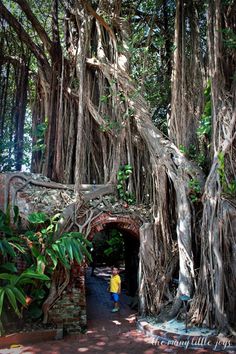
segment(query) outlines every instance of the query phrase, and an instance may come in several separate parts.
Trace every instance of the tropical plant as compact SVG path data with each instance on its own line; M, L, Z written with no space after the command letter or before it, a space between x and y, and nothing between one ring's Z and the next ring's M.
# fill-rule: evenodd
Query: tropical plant
M188 187L189 185L190 193L190 198L193 203L195 203L199 201L200 200L201 192L201 188L198 180L193 178L189 181Z
M111 237L110 239L106 241L109 247L104 250L104 254L108 257L109 257L109 260L113 262L110 262L114 264L117 262L123 260L124 256L124 242L122 234L117 230L116 229L112 229L110 232Z
M117 176L117 187L119 198L125 201L130 204L133 204L135 201L134 197L132 193L128 191L128 182L129 178L132 173L132 166L128 164L125 165L121 166L120 165Z
M58 237L58 226L61 221L60 213L50 217L41 212L33 213L28 216L29 226L29 230L21 234L15 225L14 229L10 223L10 207L8 207L6 214L0 211L0 255L1 261L0 272L0 316L7 316L5 309L11 309L18 317L22 317L23 312L23 308L27 307L26 299L28 294L34 299L33 303L29 306L29 315L33 318L41 317L42 311L41 307L47 293L46 285L50 288L50 280L53 272L59 263L68 270L74 260L80 264L86 256L90 260L92 259L86 247L91 247L91 243L83 237L82 233L76 232L71 232L65 233ZM20 252L28 257L29 268L19 275L16 264ZM14 222L17 224L19 217L18 207L14 207ZM0 334L4 333L3 322L1 319L0 326ZM44 281L43 285L40 281ZM21 305L21 310L18 306Z
M219 176L222 188L222 192L226 194L228 194L232 196L235 196L236 192L236 179L232 180L229 180L226 175L225 166L225 157L223 152L221 150L218 154L218 169L217 169Z
M51 273L57 266L59 262L67 269L71 268L71 264L74 260L79 264L81 264L85 256L91 261L91 256L86 247L92 248L92 244L79 232L71 232L63 233L59 238L57 233L59 224L62 220L60 214L56 214L52 218L43 213L33 213L28 216L28 220L30 223L31 230L27 231L24 236L30 249L32 255L32 259L36 262L36 270L40 273L44 273L46 266L47 268L47 272Z
M204 91L205 103L204 111L200 119L199 126L197 130L197 134L199 138L200 139L202 139L204 137L208 138L209 139L211 135L212 125L212 111L211 92L211 84L212 83L208 82L207 86Z
M4 332L2 317L3 316L7 317L7 310L10 309L19 317L21 317L23 312L19 309L19 305L26 307L26 298L27 294L24 287L30 284L35 285L34 279L43 280L49 280L48 276L39 273L29 268L19 275L17 272L17 267L16 265L19 254L25 255L27 249L24 243L24 241L16 230L11 224L10 209L9 205L6 212L0 211L0 257L1 261L0 272L0 325L0 335ZM13 222L17 225L19 222L19 211L16 205L13 209L14 213Z
M27 294L24 289L25 286L29 284L34 284L34 280L46 281L50 280L49 277L43 274L40 274L30 269L28 269L19 275L7 273L1 273L0 276L0 319L2 317L2 312L8 310L10 306L11 308L18 317L22 317L23 313L22 309L25 307L27 306L26 300ZM2 336L3 330L3 325L1 319L0 321L0 333ZM19 303L23 307L19 310Z
M16 256L16 249L20 252L24 253L25 251L24 247L22 247L19 237L15 236L13 228L11 227L10 220L10 207L8 207L6 213L0 210L0 261L2 257L2 260L5 262L11 258L17 257ZM19 212L17 207L13 207L14 215L14 223L17 223L19 220Z

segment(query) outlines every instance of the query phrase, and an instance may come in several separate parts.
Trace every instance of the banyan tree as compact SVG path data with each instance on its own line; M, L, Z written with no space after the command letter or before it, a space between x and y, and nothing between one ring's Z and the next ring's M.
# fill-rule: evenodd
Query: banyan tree
M0 69L2 86L1 91L1 136L8 134L10 140L15 140L14 151L17 162L15 168L19 171L22 165L23 135L26 117L26 101L32 117L33 145L31 172L41 173L56 182L75 185L78 206L83 204L80 191L81 184L117 184L117 176L122 166L129 165L133 168L128 181L127 192L137 204L144 203L151 209L152 219L150 223L145 223L140 230L140 275L139 294L142 313L152 313L162 319L171 318L177 315L181 306L180 295L187 295L192 299L189 312L193 323L200 325L205 324L232 333L235 322L236 253L235 170L235 45L236 1L210 0L206 2L178 0L174 1L162 0L144 9L141 2L106 0L89 1L79 0L55 0L37 3L27 0L17 0L13 2L0 1L0 10L2 27ZM154 113L153 104L149 102L145 93L145 77L139 80L131 78L135 63L130 43L134 31L142 21L146 22L144 33L146 48L154 53L158 52L157 59L165 69L165 76L171 83L171 98L167 93L166 116L167 130L162 130ZM161 50L151 43L161 30L165 39ZM170 283L174 276L178 278L178 290L173 294ZM174 22L174 31L172 38L170 28ZM12 47L13 41L19 41L16 47ZM154 80L158 80L158 71ZM11 79L15 84L9 85Z

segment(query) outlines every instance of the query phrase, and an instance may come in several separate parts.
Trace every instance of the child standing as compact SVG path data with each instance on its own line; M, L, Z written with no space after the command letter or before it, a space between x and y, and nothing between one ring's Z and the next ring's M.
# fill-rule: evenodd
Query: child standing
M119 275L119 270L117 267L113 267L112 270L112 277L111 275L109 290L111 295L111 299L114 303L114 307L112 310L112 312L118 312L119 310L119 295L121 291L121 279Z

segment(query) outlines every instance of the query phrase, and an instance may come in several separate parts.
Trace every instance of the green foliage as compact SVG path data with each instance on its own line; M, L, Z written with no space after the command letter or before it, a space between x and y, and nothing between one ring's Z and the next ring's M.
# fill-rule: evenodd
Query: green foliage
M103 118L105 122L105 124L100 126L100 130L103 132L108 132L106 131L111 130L116 134L118 134L120 132L121 128L121 124L117 121L112 120L112 118L106 115Z
M37 213L33 213L28 216L28 220L30 223L37 224L41 224L45 222L48 218L45 214L40 212L35 212Z
M109 96L103 95L100 96L100 101L103 103L107 103L107 102L109 98Z
M221 150L218 154L218 169L217 169L219 176L222 188L223 193L225 193L229 195L234 197L236 194L236 180L230 181L227 180L225 169L225 157L223 152Z
M39 274L31 269L28 269L19 275L7 273L1 273L0 276L0 319L3 311L9 304L14 312L18 317L22 317L22 312L19 308L19 304L22 306L26 306L26 292L24 291L24 287L29 284L31 284L34 279L42 281L48 281L49 277L43 274Z
M112 263L116 264L115 263L121 260L123 260L124 256L124 242L122 234L117 230L116 229L112 229L110 233L111 237L108 241L106 241L109 247L104 250L104 254L108 257L112 259Z
M153 109L153 122L160 130L167 134L167 114L169 110L170 97L171 93L170 85L171 81L171 60L173 48L174 28L174 21L175 7L173 2L169 1L164 4L160 4L153 0L148 1L136 2L137 3L133 6L134 12L130 11L131 17L130 19L132 34L129 38L128 46L128 50L130 54L131 72L132 76L136 82L140 91L145 98L150 104L151 109ZM159 20L155 20L156 16Z
M209 81L204 91L205 103L204 111L201 117L199 122L199 126L197 130L197 135L199 144L199 148L192 144L187 148L180 144L179 150L188 158L196 162L197 162L198 166L202 168L203 170L207 171L207 158L210 145L211 134L212 130L212 113L211 90L211 84Z
M15 164L15 162L13 154L9 153L9 151L13 151L14 145L14 143L12 142L6 141L5 139L1 139L0 142L0 172L10 171L14 170Z
M29 305L28 309L27 314L31 319L36 319L40 318L43 312L42 309L42 303L44 300L46 296L46 290L42 288L35 288L31 291L30 296L33 300L33 302Z
M45 286L50 284L50 278L53 271L59 263L64 267L69 269L74 261L81 264L86 256L91 261L91 257L88 248L91 248L91 244L80 232L71 232L65 233L58 237L57 233L59 224L61 221L60 213L50 217L43 213L33 213L28 216L29 226L29 230L23 234L19 234L16 227L12 228L10 221L10 206L6 214L0 211L0 260L2 264L0 268L0 298L0 317L4 310L9 308L19 317L23 316L18 305L26 307L25 299L28 292L34 299L34 304L30 305L29 314L32 318L37 318L42 314L41 305L46 293ZM17 271L16 263L19 252L31 255L28 258L29 268L19 275ZM17 207L14 207L14 221L17 225L19 218L19 211ZM3 333L3 323L0 322L1 333ZM41 285L42 280L45 284Z
M104 88L105 92L103 95L101 95L99 99L101 103L105 105L105 106L118 105L124 103L126 100L125 96L123 92L118 90L117 88L117 84L116 80L111 80L110 82L110 86ZM104 115L103 116L104 124L100 126L100 131L105 132L111 130L116 134L117 134L121 131L122 127L122 123L115 118L115 117L106 114ZM128 109L127 107L127 111L123 116L123 118L127 118Z
M15 257L16 257L16 250L24 254L25 250L20 243L20 239L18 237L14 236L14 231L11 226L10 221L10 207L8 207L6 213L6 214L2 211L0 209L0 259L2 258L5 262L7 259L11 259ZM16 224L19 218L19 212L17 207L14 207L14 220Z
M33 269L29 268L19 275L17 274L17 266L16 268L17 257L20 253L24 255L26 252L26 247L23 240L20 235L17 234L16 228L13 228L10 222L11 221L10 212L10 206L8 206L6 213L0 211L0 264L1 262L0 271L0 319L3 313L8 313L7 309L10 307L13 312L19 317L21 317L23 312L19 310L19 305L24 306L26 305L25 301L26 295L25 287L30 284L34 284L34 280L41 281L49 280L48 275L40 274ZM19 225L19 220L20 220L18 207L17 209L16 205L13 209L13 220L15 225ZM4 333L3 323L0 320L0 335Z
M231 28L227 28L222 30L223 38L223 42L225 47L231 49L236 49L236 33Z
M124 121L125 120L130 118L134 115L135 111L133 108L127 107L126 111L123 116Z
M207 101L205 107L203 115L201 117L199 128L197 129L197 133L200 138L204 136L210 138L212 126L211 117L211 102L209 101Z
M31 250L33 259L36 261L36 268L38 272L43 273L46 266L49 271L53 271L60 262L65 268L70 269L71 263L76 260L78 264L81 264L85 256L91 261L91 256L87 249L92 247L90 242L84 238L82 234L78 232L63 233L59 238L57 236L58 224L62 221L59 213L50 218L45 213L33 213L28 216L28 220L33 226L33 230L28 231L25 236L27 237L28 244L31 244Z
M129 204L134 204L135 202L134 195L127 190L127 186L129 178L132 173L132 165L131 167L128 163L127 165L120 166L117 176L117 189L119 198L125 201Z
M200 201L201 193L201 188L198 180L196 179L191 179L188 184L190 191L190 198L193 203Z
M205 104L204 111L201 117L199 127L197 130L197 134L199 138L200 139L204 137L210 139L211 135L212 125L212 112L211 93L211 84L209 81L208 84L204 92L205 100Z
M198 166L202 168L205 166L206 160L205 156L202 152L198 152L196 146L192 144L191 144L189 148L189 149L183 145L180 145L179 148L180 152L184 154L187 158L196 162L197 162Z
M33 135L36 137L36 141L34 145L32 150L35 152L35 151L39 151L44 152L46 148L46 144L44 143L45 139L45 136L48 125L48 123L47 118L44 123L38 124L35 131Z

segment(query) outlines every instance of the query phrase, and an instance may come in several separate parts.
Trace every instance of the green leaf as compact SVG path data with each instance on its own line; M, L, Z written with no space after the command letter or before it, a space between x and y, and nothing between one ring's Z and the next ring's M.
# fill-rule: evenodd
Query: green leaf
M25 233L25 237L26 235L28 239L29 238L31 240L36 237L35 234L35 232L33 231L26 231Z
M4 298L5 293L4 288L0 287L0 318L1 318L3 306Z
M57 243L54 243L52 246L52 248L56 253L59 259L64 266L68 269L70 268L70 267L66 259L63 255L63 252L60 246L56 240Z
M7 225L2 225L1 227L1 231L5 234L9 236L12 236L13 234L13 232L11 228Z
M45 256L41 255L40 254L37 258L37 269L36 269L38 273L43 274L43 270L44 270L46 264L46 260Z
M58 262L56 254L52 251L54 250L48 249L47 248L46 252L51 259L53 263L54 267L55 270L56 267Z
M84 244L91 249L93 245L92 242L91 242L82 235L81 236L81 242L83 242L83 244Z
M17 301L19 301L22 305L26 305L26 295L19 289L15 287L11 287L11 289L15 295Z
M111 247L109 248L104 251L105 255L109 256L109 255L113 253L113 249Z
M73 251L74 257L78 264L82 264L81 263L83 259L80 249L79 250L78 245L76 241L77 240L72 239Z
M71 241L72 240L67 237L65 237L64 239L63 237L63 242L67 252L71 261L73 260L73 251Z
M39 213L33 213L28 216L28 221L32 223L33 224L41 224L45 222L47 219L48 221L48 216L45 214L41 212L37 212Z
M37 245L34 245L31 247L31 251L34 257L36 258L40 255L40 251L39 250L36 246Z
M13 258L17 257L16 256L15 252L13 248L9 243L7 240L1 240L0 242L2 245L3 250L4 248L3 256L6 256L8 254Z
M26 277L27 278L21 278L20 280L18 276L17 284L15 285L20 286L18 285L22 286L32 284L34 288L36 285L36 284L35 280L31 279Z
M22 253L26 253L25 248L20 245L16 243L9 242L9 246L10 245L14 248L15 248Z
M41 232L45 234L53 232L53 231L55 227L55 225L51 224L45 229L41 230Z
M54 221L58 222L61 217L61 213L58 213L54 215L51 219L52 222L56 222Z
M92 259L91 255L84 245L81 243L80 246L83 253L91 262L92 260Z
M107 96L103 95L101 96L100 97L100 101L103 102L107 102L108 98Z
M67 263L65 262L67 262L66 255L66 251L65 247L61 241L61 239L58 245L59 251L59 252L63 260L63 262Z
M10 283L10 279L12 276L12 274L6 273L1 273L0 275L0 279L8 280Z
M32 279L36 279L45 281L46 280L50 280L50 278L44 274L41 274L34 271L30 269L25 270L19 277L19 280L26 278Z
M3 269L9 271L13 273L16 273L17 271L17 269L14 263L7 262L7 263L1 265L0 268L1 269Z
M20 318L20 313L18 308L15 295L12 290L11 288L7 287L6 286L5 291L6 295L11 305L14 310L14 311Z
M19 215L19 210L18 206L15 205L13 208L14 214L14 223L16 223L18 219Z

